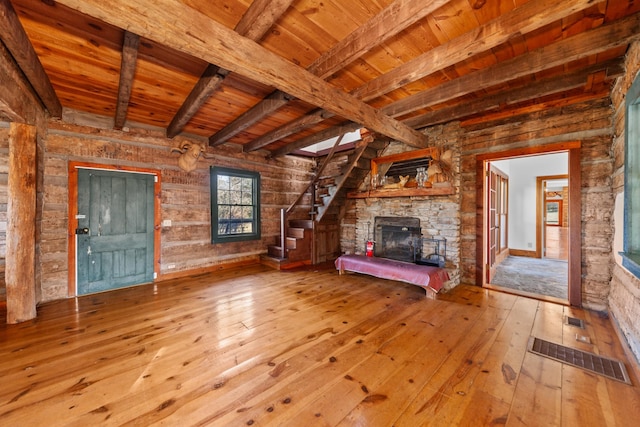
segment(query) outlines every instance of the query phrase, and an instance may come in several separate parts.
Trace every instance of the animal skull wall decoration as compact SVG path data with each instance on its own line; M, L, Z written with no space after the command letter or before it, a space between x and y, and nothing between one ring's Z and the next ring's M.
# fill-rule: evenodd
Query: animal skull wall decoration
M178 159L178 165L183 171L190 172L196 169L198 159L202 156L208 158L205 153L206 151L206 147L204 143L199 143L184 141L177 147L172 148L171 152L179 152L181 153Z

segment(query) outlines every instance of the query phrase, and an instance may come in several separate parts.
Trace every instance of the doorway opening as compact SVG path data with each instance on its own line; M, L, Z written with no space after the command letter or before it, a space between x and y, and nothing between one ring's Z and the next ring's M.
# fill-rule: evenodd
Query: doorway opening
M478 220L482 227L478 227L477 244L478 263L481 269L477 277L480 284L485 287L565 304L581 306L580 245L580 195L579 142L568 145L563 144L560 149L539 149L515 150L478 156L477 162L479 202Z

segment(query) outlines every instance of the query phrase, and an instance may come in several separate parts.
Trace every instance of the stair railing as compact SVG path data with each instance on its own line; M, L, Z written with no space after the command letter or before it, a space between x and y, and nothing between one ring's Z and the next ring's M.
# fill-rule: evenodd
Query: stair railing
M315 203L315 186L325 169L337 150L338 147L346 134L341 134L329 152L325 160L320 166L309 183L288 208L281 208L280 219L280 243L282 250L282 254L286 259L286 242L287 218L290 213L301 200L311 187L312 191L312 203ZM312 211L310 215L315 215Z

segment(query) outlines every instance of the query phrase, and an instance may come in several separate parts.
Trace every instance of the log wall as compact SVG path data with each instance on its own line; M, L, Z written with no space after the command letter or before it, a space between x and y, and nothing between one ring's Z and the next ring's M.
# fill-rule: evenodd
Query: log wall
M463 268L462 282L472 284L476 283L476 243L477 239L476 208L476 155L491 152L498 152L536 147L571 141L580 141L581 188L582 206L581 217L582 303L588 308L606 310L611 271L610 258L612 236L611 219L613 200L611 190L611 176L613 164L610 154L612 132L611 119L611 104L609 98L557 108L497 121L466 126L462 122L463 134L460 140L462 180L461 189L461 221L462 232L461 255Z
M581 141L581 184L582 210L581 214L582 266L582 303L589 308L606 311L609 285L612 276L611 247L613 236L611 223L613 209L612 182L613 160L610 154L612 135L611 99L602 99L494 121L469 124L462 122L455 122L425 130L433 147L443 143L457 150L458 174L455 183L456 195L452 197L433 197L422 200L410 198L358 200L350 206L342 225L341 244L343 252L363 252L367 222L373 223L374 212L396 215L403 212L408 215L413 212L443 213L442 220L424 219L433 222L433 234L448 235L448 258L453 262L452 275L460 280L456 283L476 284L476 243L477 239L476 208L476 155L542 146L572 141ZM456 209L449 209L451 203Z
M621 331L629 345L637 360L640 360L640 311L640 280L626 270L621 264L621 260L617 253L622 250L623 221L625 137L624 133L625 119L625 94L640 71L640 43L636 42L631 46L626 59L626 75L618 79L612 93L614 113L614 122L615 134L612 152L614 159L613 186L613 197L615 197L615 213L612 223L612 228L616 236L612 249L613 274L611 280L609 299L609 307Z
M195 272L223 268L232 265L257 263L269 244L274 244L279 233L279 212L282 207L288 207L310 179L312 161L304 159L286 158L267 161L261 153L243 154L241 147L223 146L208 150L213 159L200 159L196 171L186 173L177 167L177 153L171 153L171 148L187 138L180 135L173 140L165 138L163 131L152 129L129 129L117 131L101 126L99 118L84 117L80 120L72 114L65 113L64 121L50 120L44 142L44 162L41 223L37 235L39 261L36 266L38 294L41 302L68 297L67 231L68 227L68 162L87 162L124 168L145 168L157 170L161 175L161 220L171 219L172 226L161 229L161 243L159 280ZM209 165L217 165L261 172L262 181L261 198L261 241L220 244L212 244L210 237L210 198ZM4 261L6 244L6 198L8 138L8 126L2 122L0 126L0 261Z

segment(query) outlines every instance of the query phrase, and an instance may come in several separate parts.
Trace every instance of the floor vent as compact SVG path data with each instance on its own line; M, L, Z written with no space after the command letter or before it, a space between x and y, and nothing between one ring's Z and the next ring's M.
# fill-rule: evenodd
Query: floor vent
M631 384L628 374L623 363L619 361L602 357L595 354L574 349L537 338L531 337L529 341L529 351L536 354L599 374L612 379L623 382L627 384Z
M585 328L583 319L575 318L576 317L565 316L565 324L572 326L578 327L582 329L584 329Z

